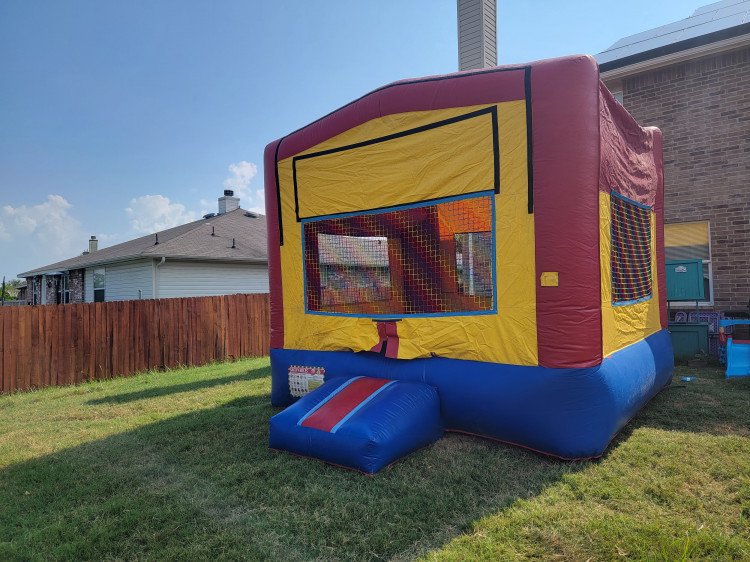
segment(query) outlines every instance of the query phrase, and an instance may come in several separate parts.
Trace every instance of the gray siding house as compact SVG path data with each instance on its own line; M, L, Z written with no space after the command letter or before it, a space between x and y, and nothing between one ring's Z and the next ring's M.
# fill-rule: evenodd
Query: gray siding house
M219 213L206 215L203 219L99 250L95 236L89 242L89 250L79 256L21 273L19 277L26 278L28 287L26 298L27 304L54 304L218 295L268 292L266 219L263 215L245 211L239 207L239 199L228 189L219 200Z

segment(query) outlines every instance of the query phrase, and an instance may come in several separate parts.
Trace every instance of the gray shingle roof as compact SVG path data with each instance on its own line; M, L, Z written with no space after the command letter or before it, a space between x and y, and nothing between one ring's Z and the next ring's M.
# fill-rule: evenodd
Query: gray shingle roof
M169 229L157 233L159 244L155 244L156 236L152 234L105 248L89 254L79 256L51 264L19 274L18 277L27 277L50 272L84 268L96 265L147 257L231 261L243 261L261 263L267 262L267 245L266 220L264 215L246 216L246 210L237 209L228 213L196 221ZM235 248L231 247L234 238Z
M722 0L699 8L688 18L620 39L607 49L596 56L598 62L606 71L610 67L618 67L617 61L627 62L636 58L653 58L672 51L677 51L722 39L726 35L736 35L748 33L750 24L750 0Z

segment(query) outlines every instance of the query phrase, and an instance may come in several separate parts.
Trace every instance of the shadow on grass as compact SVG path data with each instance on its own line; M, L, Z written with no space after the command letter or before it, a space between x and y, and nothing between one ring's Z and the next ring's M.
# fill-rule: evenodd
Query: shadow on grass
M651 400L615 438L603 458L619 444L626 441L639 427L693 433L705 433L717 436L737 435L750 438L750 378L740 378L726 379L721 368L692 368L677 366L672 384ZM684 376L693 377L691 381L685 382L680 379Z
M236 400L215 408L191 413L5 468L0 475L0 559L137 559L147 557L177 559L215 558L244 559L387 559L397 556L412 556L433 548L470 529L471 523L520 499L531 498L566 475L586 467L589 463L564 463L484 440L450 434L437 443L371 477L267 449L268 418L275 413L266 394Z
M143 390L108 396L87 401L86 404L91 405L114 404L121 404L139 400L148 399L209 388L241 381L246 381L261 378L269 375L269 368L265 366L255 368L241 374L218 378L212 378L181 384L174 384L156 387L151 387Z

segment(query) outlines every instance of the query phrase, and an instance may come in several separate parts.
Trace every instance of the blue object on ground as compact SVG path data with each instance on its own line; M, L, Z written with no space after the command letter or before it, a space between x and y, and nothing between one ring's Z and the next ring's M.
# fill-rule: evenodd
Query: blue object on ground
M738 340L731 336L727 338L726 351L726 377L750 376L750 340ZM746 319L723 319L719 321L721 329L725 329L730 326L743 325L750 325L750 320Z
M694 378L696 377L685 376L687 377L682 377L681 380L683 382L691 382L696 379Z
M293 403L289 382L290 368L301 365L314 367L324 372L326 381L336 378L349 379L357 375L415 383L436 389L440 405L439 415L446 430L454 430L489 437L568 459L595 457L601 455L613 437L637 412L643 405L672 380L673 358L669 331L662 330L605 358L599 366L576 369L561 369L532 366L521 366L437 357L407 360L391 359L376 353L271 349L272 383L272 403L276 406L287 406ZM359 429L361 433L345 443L339 438L311 430L303 432L291 429L304 414L325 396L315 390L272 419L272 446L323 458L318 452L324 450L328 461L351 466L359 453L335 450L358 445L367 430L364 426ZM398 427L387 431L390 436L418 421L407 419L425 415L410 405L388 415ZM386 399L400 386L386 388L378 398ZM386 424L385 413L376 415L379 409L372 414L379 424ZM426 427L439 425L432 417ZM420 443L414 442L407 447L417 448ZM390 452L391 444L382 449Z
M428 445L439 439L443 432L438 394L435 388L427 384L358 376L331 379L270 420L270 448L288 451L368 473L374 473L408 453Z

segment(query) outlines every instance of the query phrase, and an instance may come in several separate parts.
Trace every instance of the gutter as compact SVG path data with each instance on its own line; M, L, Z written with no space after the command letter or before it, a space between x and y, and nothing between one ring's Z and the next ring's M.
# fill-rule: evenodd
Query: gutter
M148 258L137 253L136 255L126 256L119 258L98 260L72 266L62 269L43 269L31 270L24 273L18 274L18 277L30 277L42 275L56 275L66 271L91 268L96 266L129 261L134 261L140 259L146 259Z
M91 268L97 266L144 259L160 259L160 256L137 254L135 255L112 259L107 259L89 262L63 269L37 270L33 270L16 275L20 278L31 277L42 275L58 275L66 271ZM192 256L170 255L163 258L183 260L218 262L237 262L259 264L268 264L268 258L236 258L226 257L218 258L207 256Z

